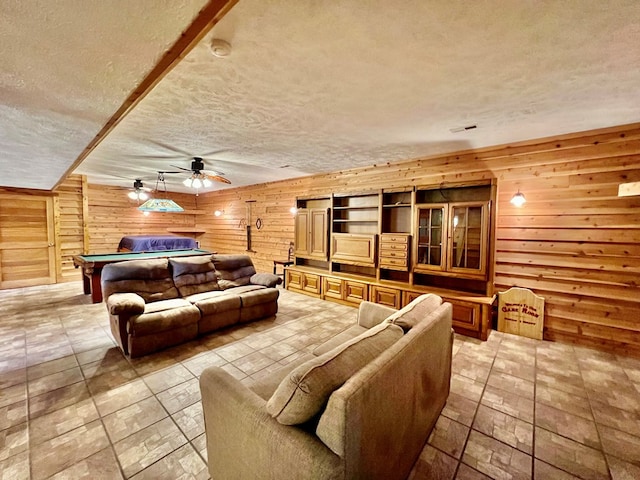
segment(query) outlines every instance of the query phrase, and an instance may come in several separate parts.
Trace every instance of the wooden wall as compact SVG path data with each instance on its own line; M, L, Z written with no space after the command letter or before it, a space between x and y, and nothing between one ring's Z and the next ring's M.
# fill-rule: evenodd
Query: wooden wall
M80 175L72 175L55 190L57 197L56 219L58 235L57 247L60 255L57 262L57 282L75 281L80 278L78 270L73 267L73 256L84 253L85 238L84 219L86 211L83 200L83 188L86 188L86 183Z
M175 213L151 213L146 217L138 208L138 203L126 197L129 190L124 188L89 184L87 193L89 217L86 221L88 230L88 253L115 252L122 237L126 235L155 234L168 234L168 230L181 230L180 234L187 236L193 236L190 232L196 225L197 199L194 195L174 193L165 196L172 199L185 209L185 212Z
M247 218L245 201L254 200L252 211L252 256L259 269L271 271L273 258L285 258L289 243L293 238L293 216L288 212L298 196L325 195L329 193L408 186L435 185L496 178L498 186L495 268L495 291L503 291L512 286L527 287L546 298L545 338L608 347L640 355L640 197L617 197L618 184L640 180L640 124L628 126L428 158L399 163L381 163L375 166L243 188L219 191L201 196L200 207L207 211L224 210L224 216L202 215L196 218L197 225L208 232L202 236L203 247L222 252L239 252L247 249L242 220ZM527 203L519 210L508 202L518 188L527 197ZM264 228L257 230L254 223L260 216Z
M273 258L286 258L289 245L294 236L294 219L289 211L297 197L323 196L331 193L411 186L437 185L496 178L498 187L495 252L495 287L498 292L513 286L527 287L546 298L545 338L601 346L640 355L640 197L617 197L618 184L640 180L640 124L511 145L426 158L399 163L380 163L374 166L242 188L222 190L202 195L169 194L188 211L181 214L153 214L145 218L126 194L128 189L86 184L80 176L71 176L57 191L60 258L58 281L77 280L80 274L71 265L72 254L114 251L121 237L127 234L166 233L168 229L180 230L199 229L207 232L195 236L204 248L224 253L237 253L246 251L245 223L252 224L252 257L259 271L271 271ZM527 203L518 210L508 202L518 189L526 195ZM215 209L225 210L220 218L213 215ZM254 224L260 217L263 227L258 230ZM252 199L250 219L247 204Z

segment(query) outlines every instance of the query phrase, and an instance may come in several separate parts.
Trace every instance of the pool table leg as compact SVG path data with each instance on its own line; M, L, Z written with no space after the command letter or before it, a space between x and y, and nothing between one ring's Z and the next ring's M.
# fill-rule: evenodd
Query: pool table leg
M91 275L91 289L92 303L99 303L103 300L101 288L101 270L94 269Z
M99 303L103 300L101 288L101 269L91 268L85 268L83 271L83 288L85 294L91 294L92 303Z

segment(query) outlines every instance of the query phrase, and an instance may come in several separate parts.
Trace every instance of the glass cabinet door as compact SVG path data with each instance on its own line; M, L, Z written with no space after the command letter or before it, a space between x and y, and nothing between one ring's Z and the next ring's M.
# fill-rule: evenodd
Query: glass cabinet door
M425 205L417 207L417 237L418 237L416 257L416 263L424 267L431 269L444 269L444 257L446 234L446 213L447 209L446 205L439 204L437 205Z
M449 224L450 232L450 252L448 268L453 271L460 270L471 271L480 273L484 272L485 244L485 204L451 204Z

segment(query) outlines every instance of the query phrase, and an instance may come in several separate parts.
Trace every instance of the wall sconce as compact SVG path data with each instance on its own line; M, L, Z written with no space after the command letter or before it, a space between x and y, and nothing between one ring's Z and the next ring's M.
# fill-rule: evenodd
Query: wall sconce
M521 207L526 201L525 197L518 189L518 192L511 198L510 203L517 207Z
M224 214L224 210L215 210L214 212L214 216L218 217Z
M294 206L289 209L289 210L292 215L296 215L297 213L297 208Z

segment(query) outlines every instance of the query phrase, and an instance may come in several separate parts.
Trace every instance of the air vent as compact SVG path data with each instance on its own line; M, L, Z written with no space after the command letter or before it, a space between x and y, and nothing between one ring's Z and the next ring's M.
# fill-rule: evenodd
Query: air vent
M464 126L452 128L449 130L453 133L457 133L465 131L472 130L477 128L477 125L473 124L475 125Z

